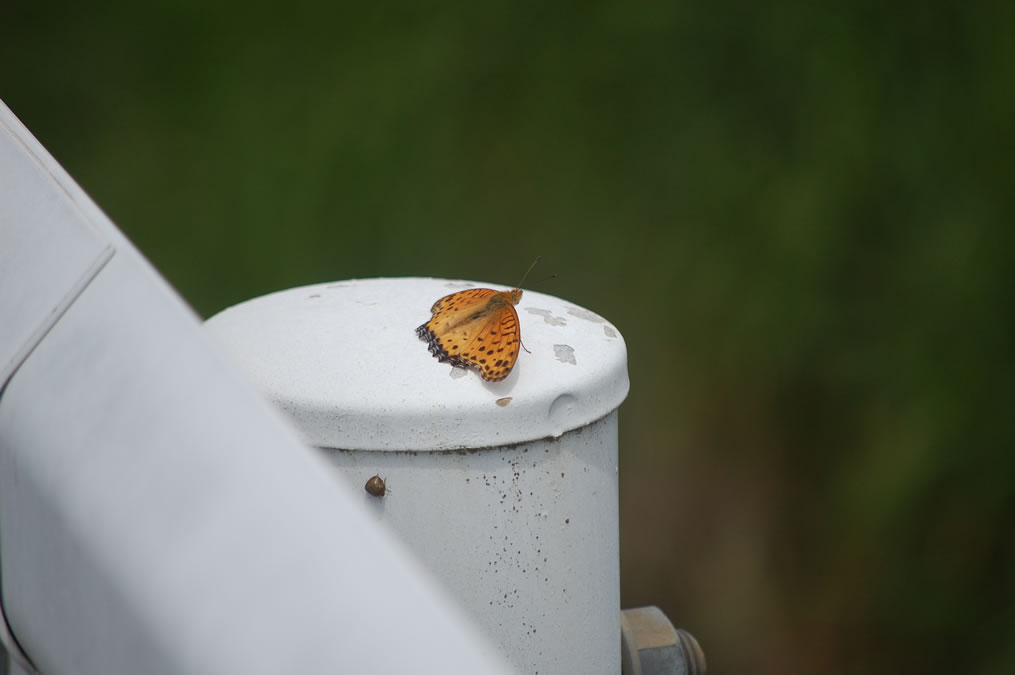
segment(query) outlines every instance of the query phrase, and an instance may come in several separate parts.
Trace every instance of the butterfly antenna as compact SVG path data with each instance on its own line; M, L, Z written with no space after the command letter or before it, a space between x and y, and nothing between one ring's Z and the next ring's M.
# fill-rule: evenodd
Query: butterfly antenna
M529 274L536 265L541 260L541 256L537 256L521 279L516 288L520 288ZM526 352L531 354L531 352L525 345L520 336L519 337L519 341L522 347ZM554 273L540 281L542 282L557 277L557 273Z
M524 282L528 275L536 265L541 260L541 256L537 256L526 272L523 276L521 280L515 288L520 288Z

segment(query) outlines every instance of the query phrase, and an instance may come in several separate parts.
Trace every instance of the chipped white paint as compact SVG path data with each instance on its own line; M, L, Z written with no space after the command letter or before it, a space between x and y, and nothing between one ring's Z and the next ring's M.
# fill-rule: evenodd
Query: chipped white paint
M568 345L555 344L553 347L555 358L562 363L568 363L572 365L577 365L574 348Z
M552 311L540 308L533 307L529 307L524 310L532 315L542 317L544 323L553 326L566 326L567 322L565 318L559 316L555 316Z
M263 393L294 420L306 440L322 449L354 486L377 518L390 524L487 630L519 672L619 673L619 554L617 488L617 408L627 394L626 349L621 335L598 315L551 296L525 291L518 307L524 349L510 375L500 383L483 382L477 373L438 363L414 333L435 300L458 289L490 285L429 279L374 279L297 288L240 304L209 320L206 328L221 340ZM362 489L374 474L384 476L392 492L380 499Z
M591 311L578 307L570 307L568 310L568 314L584 320L596 323L605 323L605 319Z

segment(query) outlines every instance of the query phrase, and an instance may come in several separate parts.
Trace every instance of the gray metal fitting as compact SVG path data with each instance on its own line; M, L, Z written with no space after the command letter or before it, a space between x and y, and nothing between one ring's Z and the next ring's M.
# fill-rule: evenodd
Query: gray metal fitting
M706 662L702 649L695 638L685 630L675 628L666 616L658 607L650 606L621 611L622 647L622 675L706 675Z

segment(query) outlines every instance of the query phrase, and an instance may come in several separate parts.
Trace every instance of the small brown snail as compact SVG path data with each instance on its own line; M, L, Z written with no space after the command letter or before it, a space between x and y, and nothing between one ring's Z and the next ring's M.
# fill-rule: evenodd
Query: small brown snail
M378 475L374 475L365 483L365 490L370 494L377 497L383 497L391 491L387 489L385 481Z

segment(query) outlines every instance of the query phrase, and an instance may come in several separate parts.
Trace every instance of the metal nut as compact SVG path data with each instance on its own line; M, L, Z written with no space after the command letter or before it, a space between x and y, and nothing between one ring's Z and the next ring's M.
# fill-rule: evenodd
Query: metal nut
M622 675L706 675L706 662L702 649L695 638L685 630L675 629L664 613L657 606L621 610L622 645Z

